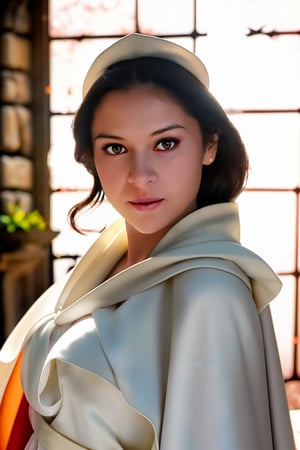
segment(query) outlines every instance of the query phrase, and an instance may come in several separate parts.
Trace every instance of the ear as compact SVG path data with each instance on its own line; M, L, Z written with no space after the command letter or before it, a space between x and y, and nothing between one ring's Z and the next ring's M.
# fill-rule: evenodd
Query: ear
M219 139L218 134L216 134L216 133L212 135L210 139L206 145L205 150L203 161L203 165L211 165L214 161L217 153L218 147L218 143Z

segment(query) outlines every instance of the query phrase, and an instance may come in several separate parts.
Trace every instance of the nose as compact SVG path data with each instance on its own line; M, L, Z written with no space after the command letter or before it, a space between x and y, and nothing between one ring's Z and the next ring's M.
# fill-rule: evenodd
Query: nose
M153 166L152 162L150 157L146 155L136 155L131 158L129 171L128 176L128 181L129 183L138 187L143 187L148 184L156 181L157 177L157 173Z

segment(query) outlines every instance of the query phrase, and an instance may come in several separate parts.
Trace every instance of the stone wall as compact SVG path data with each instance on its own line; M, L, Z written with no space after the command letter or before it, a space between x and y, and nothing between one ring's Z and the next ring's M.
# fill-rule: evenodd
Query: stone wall
M31 20L26 1L6 2L7 8L1 13L0 32L0 212L6 211L6 205L8 201L17 202L27 211L33 208L33 167L32 144L32 85L31 62Z

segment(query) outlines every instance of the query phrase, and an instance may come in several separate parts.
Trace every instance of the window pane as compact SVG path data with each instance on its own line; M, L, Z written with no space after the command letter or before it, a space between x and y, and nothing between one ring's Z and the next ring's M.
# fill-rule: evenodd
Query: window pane
M265 36L256 36L250 37L224 35L221 40L219 35L210 37L201 37L196 40L196 52L206 65L210 76L212 93L216 96L225 109L298 109L300 102L300 91L299 87L300 71L300 37L282 36L277 39L271 39Z
M53 282L57 281L73 268L74 264L77 262L77 258L58 258L60 259L55 259L53 263Z
M267 31L274 30L299 29L300 3L298 0L263 0L225 0L201 0L197 9L197 27L200 32L216 33L219 34L224 32L228 34L241 30L245 31L249 28L258 29L263 26Z
M291 276L282 276L281 280L283 284L281 291L274 301L270 304L273 320L278 346L284 378L287 379L291 378L293 374L294 360L294 342L293 344L294 334L295 308L295 278Z
M246 146L249 156L251 169L249 174L248 187L293 188L300 184L300 118L299 114L238 114L229 116L239 131Z
M72 117L68 116L52 116L50 125L51 135L51 148L49 154L50 180L51 187L53 190L62 189L89 189L92 185L92 176L87 171L82 164L77 163L74 158L74 142L71 129Z
M49 35L53 37L71 36L100 35L127 34L134 31L135 27L135 0L83 0L79 1L75 0L51 0L49 11Z
M295 30L299 30L300 4L299 0L250 0L244 0L244 21L247 26L257 29L263 26L268 30L282 30L284 31L288 29Z
M139 6L138 19L140 32L148 34L171 34L192 33L194 26L194 0L184 0L186 1L178 0L139 0L138 4Z
M224 37L229 34L235 34L237 31L242 32L244 31L244 23L243 19L244 13L244 3L240 0L202 0L197 3L197 29L202 33L206 32L210 35L214 33L219 35L219 37L224 34Z
M242 243L247 247L256 252L271 265L276 272L295 272L295 244L296 237L295 226L296 198L295 194L282 192L245 192L238 198L238 203L240 208L241 222L241 233Z
M55 40L50 42L50 55L51 59L50 76L51 91L50 102L50 108L52 112L59 112L66 113L75 112L79 106L82 98L82 86L87 70L96 57L101 52L115 41L115 39L84 39L80 41L74 40Z

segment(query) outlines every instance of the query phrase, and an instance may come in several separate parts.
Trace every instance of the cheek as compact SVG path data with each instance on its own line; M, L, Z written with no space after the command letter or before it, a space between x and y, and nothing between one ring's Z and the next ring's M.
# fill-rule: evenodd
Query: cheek
M117 191L120 185L123 181L124 169L119 167L117 164L113 164L105 158L95 158L95 164L99 180L103 189L107 193Z
M111 178L111 176L106 172L108 171L103 170L103 167L98 167L97 170L98 177L100 181L102 187L105 191L106 186L109 185L109 181Z
M191 157L186 159L182 161L178 168L178 174L179 178L183 179L188 184L192 186L193 185L199 186L201 178L202 170L202 166L203 166L201 153L197 151Z
M104 187L105 179L106 178L105 175L104 165L101 161L99 157L100 156L94 156L94 162L97 173L100 180L102 187Z

